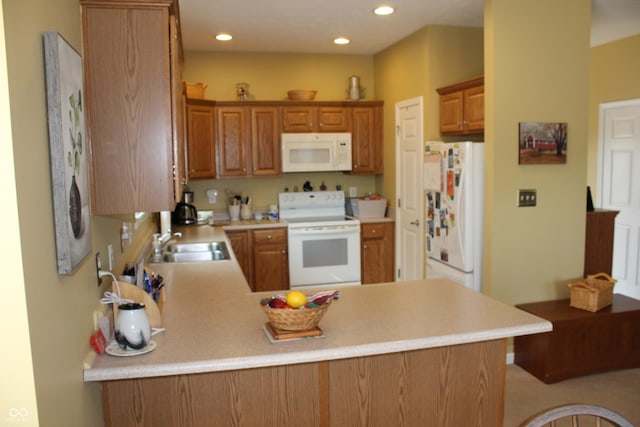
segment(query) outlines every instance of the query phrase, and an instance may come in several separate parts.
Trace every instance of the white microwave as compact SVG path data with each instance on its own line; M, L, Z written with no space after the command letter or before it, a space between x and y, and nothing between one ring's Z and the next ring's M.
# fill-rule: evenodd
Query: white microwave
M352 170L352 158L351 133L283 133L281 137L282 155L282 172L346 171Z

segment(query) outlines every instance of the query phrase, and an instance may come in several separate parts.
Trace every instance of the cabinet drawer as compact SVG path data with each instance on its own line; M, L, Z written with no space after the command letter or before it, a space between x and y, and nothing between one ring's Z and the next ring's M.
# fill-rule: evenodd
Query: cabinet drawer
M385 234L386 228L384 223L377 223L375 224L363 224L361 231L363 239L381 239L385 238Z
M277 243L287 243L287 232L286 228L277 228L279 229L274 229L254 230L253 232L254 244Z

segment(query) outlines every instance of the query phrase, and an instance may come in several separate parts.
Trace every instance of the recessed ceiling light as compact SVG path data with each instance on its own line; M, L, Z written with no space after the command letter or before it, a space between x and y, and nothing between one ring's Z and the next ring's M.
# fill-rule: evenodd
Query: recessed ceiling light
M232 37L230 34L224 33L220 33L215 36L216 40L223 41L228 41L232 39Z
M377 15L389 15L393 13L394 13L394 8L390 6L380 6L374 10L374 13Z
M335 39L334 38L334 43L337 44L341 45L345 45L350 43L350 40L344 37L339 37Z

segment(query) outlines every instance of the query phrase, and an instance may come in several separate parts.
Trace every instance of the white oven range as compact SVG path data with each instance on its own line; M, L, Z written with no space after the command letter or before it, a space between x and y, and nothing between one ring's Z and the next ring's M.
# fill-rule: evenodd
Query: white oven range
M310 192L287 192L279 194L279 210L280 218L288 222L288 243L290 288L361 285L360 260L360 225L359 220L345 216L345 199L343 191Z

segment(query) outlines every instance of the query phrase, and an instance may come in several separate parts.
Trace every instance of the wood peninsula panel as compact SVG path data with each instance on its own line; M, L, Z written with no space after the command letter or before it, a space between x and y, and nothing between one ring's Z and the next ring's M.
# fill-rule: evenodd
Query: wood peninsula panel
M331 426L469 426L501 426L503 418L503 405L505 365L505 349L503 341L495 341L388 354L372 357L339 360L330 362L330 390Z
M164 377L109 381L103 382L103 400L106 426L190 427L195 426L336 426L423 426L454 427L470 425L491 427L503 425L506 339L340 360L282 366Z
M176 427L215 426L300 426L301 420L308 426L319 426L318 364L303 364L276 367L175 376L103 382L103 402L105 410L105 426L131 427L136 426Z

